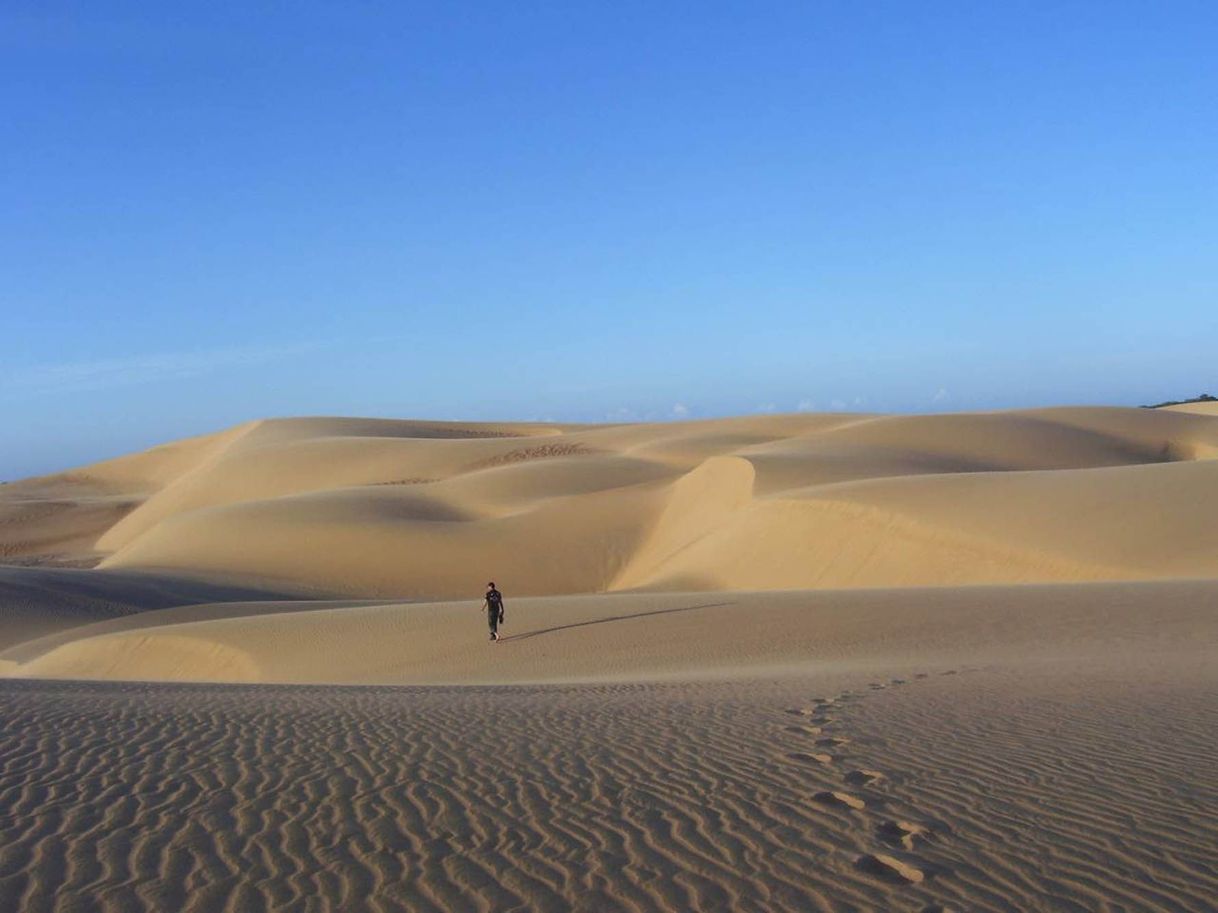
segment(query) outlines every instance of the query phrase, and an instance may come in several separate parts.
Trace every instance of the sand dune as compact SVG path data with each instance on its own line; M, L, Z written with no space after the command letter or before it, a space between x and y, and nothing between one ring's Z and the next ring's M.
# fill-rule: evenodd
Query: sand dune
M1167 410L1213 416L1218 415L1218 402L1207 401L1203 402L1184 403L1176 405L1163 407L1162 408Z
M0 659L21 661L14 674L44 678L303 683L469 683L695 679L788 674L827 669L890 668L912 654L924 663L1023 661L1030 656L1082 660L1117 656L1113 644L1137 645L1119 656L1127 664L1158 662L1166 657L1214 660L1218 581L1167 582L758 593L669 593L512 599L502 643L486 644L483 616L477 601L410 604L289 602L213 604L153 611L100 622L4 651Z
M1176 410L1065 408L935 416L770 416L658 425L595 426L475 425L343 419L296 419L261 422L54 477L6 486L0 508L15 518L0 539L11 554L32 554L58 535L64 556L102 557L101 567L232 573L289 581L356 596L445 599L464 595L478 577L509 577L515 593L535 595L630 589L782 589L1139 579L1218 576L1218 555L1204 545L1217 531L1218 424L1212 417ZM38 531L31 511L53 511L56 532ZM66 493L86 484L88 498Z
M156 609L221 600L266 599L276 594L276 590L226 582L221 579L187 579L163 575L121 571L104 573L73 569L38 567L12 567L0 565L0 649L106 619L125 617Z
M95 547L97 539L155 492L204 462L250 430L247 424L226 431L158 446L147 451L48 476L26 479L0 487L0 559L7 563L93 566L101 556Z
M0 910L172 910L911 911L1212 910L1218 879L1211 861L1218 824L1218 416L1210 409L1066 408L936 416L795 415L659 424L577 426L312 419L261 421L69 472L0 486L1 561L0 608ZM488 643L479 592L491 576L508 592L505 640Z

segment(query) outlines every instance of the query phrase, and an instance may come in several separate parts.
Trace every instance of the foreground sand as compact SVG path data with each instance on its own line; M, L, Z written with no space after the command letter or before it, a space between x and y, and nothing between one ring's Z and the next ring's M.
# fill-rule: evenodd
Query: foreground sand
M1218 417L1203 410L1059 409L966 416L786 416L648 426L562 427L315 419L257 423L0 490L0 682L0 911L797 910L1213 911L1218 871ZM506 639L489 645L477 593L492 574L508 592Z
M1218 813L1218 583L1182 581L945 589L734 594L633 594L512 600L507 640L489 645L474 604L221 603L132 614L35 639L5 651L18 675L305 681L452 681L463 686L138 684L15 678L0 684L0 910L633 910L1073 910L1206 911L1218 889L1213 860ZM533 679L563 684L467 684Z
M1218 883L1212 859L1218 819L1218 715L1213 678L1165 670L1131 679L1116 668L1084 674L1056 665L1025 672L1006 668L911 673L903 682L832 675L770 682L459 688L351 688L9 682L0 686L4 779L0 795L0 908L18 910L487 910L678 911L825 910L1211 910Z

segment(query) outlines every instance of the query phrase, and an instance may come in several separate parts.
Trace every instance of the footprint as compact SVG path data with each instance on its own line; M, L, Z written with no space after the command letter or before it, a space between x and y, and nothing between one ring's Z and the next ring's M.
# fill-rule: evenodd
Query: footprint
M912 850L917 842L927 839L930 835L929 829L921 825L904 821L884 821L876 828L876 837L883 842L890 845L898 845L907 850Z
M958 670L950 670L939 673L944 676L954 675L958 674Z
M917 679L926 679L929 675L926 673L918 673L913 676Z
M835 702L835 698L828 698L818 697L813 699L813 703L821 707L831 705Z
M878 771L865 769L858 769L847 772L844 776L844 780L849 784L855 786L863 786L885 778L884 774Z
M839 737L832 736L818 739L814 743L819 747L835 747L849 743L851 739L844 737Z
M833 758L831 755L823 753L790 753L786 756L792 760L806 763L813 762L821 764L832 764Z
M872 690L883 690L888 686L882 683L873 683L875 682L869 684L869 688Z
M918 861L910 862L901 860L885 854L864 854L856 860L856 867L869 874L887 881L910 884L918 884L924 881L929 873L924 865Z
M816 713L818 710L811 708L787 708L784 712L791 715L802 716L810 716Z
M906 680L898 678L894 678L889 681L892 686L900 686L906 684Z
M814 800L823 804L844 806L856 810L864 809L866 803L863 799L844 792L834 791L820 791L813 796Z
M822 731L820 726L806 726L792 725L784 727L784 731L796 734L805 735L819 735Z

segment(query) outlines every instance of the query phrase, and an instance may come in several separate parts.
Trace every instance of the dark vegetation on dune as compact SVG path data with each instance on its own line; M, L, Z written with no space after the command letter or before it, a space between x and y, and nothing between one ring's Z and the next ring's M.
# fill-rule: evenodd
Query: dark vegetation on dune
M1203 393L1198 396L1190 399L1171 401L1167 401L1149 405L1144 405L1140 408L1157 408L1169 406L1197 403L1216 402L1218 398L1207 393Z

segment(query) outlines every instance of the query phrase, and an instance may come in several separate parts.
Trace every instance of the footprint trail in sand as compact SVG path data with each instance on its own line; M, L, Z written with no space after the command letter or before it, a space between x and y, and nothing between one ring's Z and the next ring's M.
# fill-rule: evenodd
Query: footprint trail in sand
M913 854L914 846L935 836L930 827L912 822L885 820L870 828L876 840L885 846L874 852L863 853L854 860L857 871L887 883L917 885L948 870ZM808 715L817 723L816 734L841 723L835 714L863 696L847 691L833 697L814 697L811 708L795 708L787 712ZM883 809L886 798L842 790L826 789L814 793L812 799L822 805L866 814L869 808ZM860 767L846 771L841 776L845 784L856 789L881 787L890 782L888 776L882 771ZM787 758L795 762L831 765L842 758L826 751L813 754L798 752L788 753ZM840 734L816 739L816 747L841 751L851 743L851 739ZM874 694L907 684L906 679L894 678L886 682L873 682L867 687ZM805 734L805 728L788 726L783 731ZM917 673L914 679L921 680L928 678L928 673ZM943 675L954 675L960 670L946 670ZM900 856L893 855L892 848L903 850ZM933 903L924 909L937 908Z

